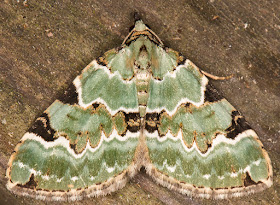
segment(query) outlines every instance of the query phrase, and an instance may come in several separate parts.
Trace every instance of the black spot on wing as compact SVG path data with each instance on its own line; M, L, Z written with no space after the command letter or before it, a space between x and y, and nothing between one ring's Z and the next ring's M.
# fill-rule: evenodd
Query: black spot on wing
M205 102L215 102L220 100L223 99L223 98L213 86L209 81L207 85L206 84L205 98Z
M153 133L154 131L158 130L158 126L157 125L159 124L159 120L160 114L158 113L147 113L145 119L145 128L149 133Z
M241 133L246 130L251 129L250 125L247 122L243 116L237 111L233 111L231 115L232 117L232 122L230 127L226 129L227 133L227 137L233 139L240 133Z
M25 184L24 185L18 184L19 187L27 188L32 189L37 189L35 188L39 185L38 184L35 180L34 178L34 174L32 174L29 181Z
M45 141L53 141L55 140L54 135L55 131L52 128L50 124L50 121L47 113L43 113L40 117L37 118L33 125L29 128L28 132L33 133L37 135L42 137Z
M97 109L98 108L100 104L96 103L93 103L92 105L94 109Z
M58 96L58 100L66 104L71 104L69 105L78 104L78 94L77 94L75 85L72 82L70 85L64 92L59 98Z
M71 149L73 149L74 150L77 155L79 153L76 153L76 144L70 144Z
M140 130L141 124L140 114L138 113L124 113L125 117L125 120L127 124L127 130L129 130L131 132L138 132Z
M244 180L244 185L245 187L253 185L256 185L259 184L252 180L252 179L248 172L246 172L246 176Z

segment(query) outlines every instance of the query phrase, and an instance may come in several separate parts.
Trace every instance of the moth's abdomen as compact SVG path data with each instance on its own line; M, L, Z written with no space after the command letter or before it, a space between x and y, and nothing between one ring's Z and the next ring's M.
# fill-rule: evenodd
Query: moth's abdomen
M151 76L151 74L146 70L139 70L136 75L136 84L138 101L139 107L140 117L142 118L144 117L146 113L146 109L149 96L148 92L149 88L149 83Z

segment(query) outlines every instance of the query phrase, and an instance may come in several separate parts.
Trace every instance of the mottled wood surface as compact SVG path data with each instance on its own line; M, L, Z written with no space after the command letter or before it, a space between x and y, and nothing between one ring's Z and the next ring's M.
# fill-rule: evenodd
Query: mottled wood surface
M273 187L263 192L246 197L217 201L192 198L173 192L154 183L143 171L127 184L125 188L109 196L84 200L70 204L193 204L197 205L204 204L280 204L280 87L280 1L276 0L230 0L226 1L214 0L173 0L160 1L136 0L132 1L120 0L89 1L85 0L75 1L66 0L54 1L41 1L29 0L25 3L21 0L1 0L0 5L0 155L0 204L22 204L26 205L41 204L68 204L66 203L48 203L14 195L5 188L6 181L5 174L8 159L15 146L36 117L42 113L63 91L74 78L92 59L96 58L109 49L119 46L133 24L133 12L138 11L145 21L158 35L167 46L179 51L202 69L215 75L222 76L235 75L231 80L212 82L217 88L245 117L258 134L272 161L274 176L274 183Z

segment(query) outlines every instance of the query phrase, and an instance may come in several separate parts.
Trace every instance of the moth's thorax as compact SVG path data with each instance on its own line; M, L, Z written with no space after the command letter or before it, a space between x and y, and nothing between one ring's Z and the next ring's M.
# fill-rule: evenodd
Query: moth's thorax
M147 48L145 45L142 45L139 50L139 53L136 59L136 63L135 61L136 66L138 66L138 69L148 69L149 65L151 64L150 61L150 56L152 56L148 53Z

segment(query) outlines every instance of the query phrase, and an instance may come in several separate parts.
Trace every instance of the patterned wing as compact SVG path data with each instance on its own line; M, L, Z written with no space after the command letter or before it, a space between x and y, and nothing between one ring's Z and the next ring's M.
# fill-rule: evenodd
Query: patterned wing
M151 80L149 91L149 97L147 109L145 131L146 139L149 155L145 166L148 172L158 183L185 194L209 198L225 198L235 196L240 196L259 191L271 186L272 182L272 170L269 157L262 144L255 133L246 122L228 101L221 97L213 87L209 84L207 79L194 64L187 60L184 65L176 68L172 74L166 74L159 83L155 78Z
M228 101L221 97L213 87L209 84L207 79L194 64L187 60L185 64L176 67L173 71L166 74L160 79L152 78L150 83L146 119L145 130L146 142L149 154L145 166L147 171L159 184L178 191L185 194L208 198L224 198L245 195L254 192L260 191L272 185L272 170L270 160L267 153L264 149L256 134L250 127L239 113Z
M133 80L126 80L117 72L112 72L108 67L99 65L95 60L83 70L81 75L76 78L63 97L57 100L36 120L34 124L23 137L10 158L7 174L9 181L7 187L13 192L20 195L26 195L40 199L53 200L75 200L91 196L105 195L124 186L127 180L135 174L138 167L135 161L135 155L139 141L140 131L138 102L136 92L136 86Z

